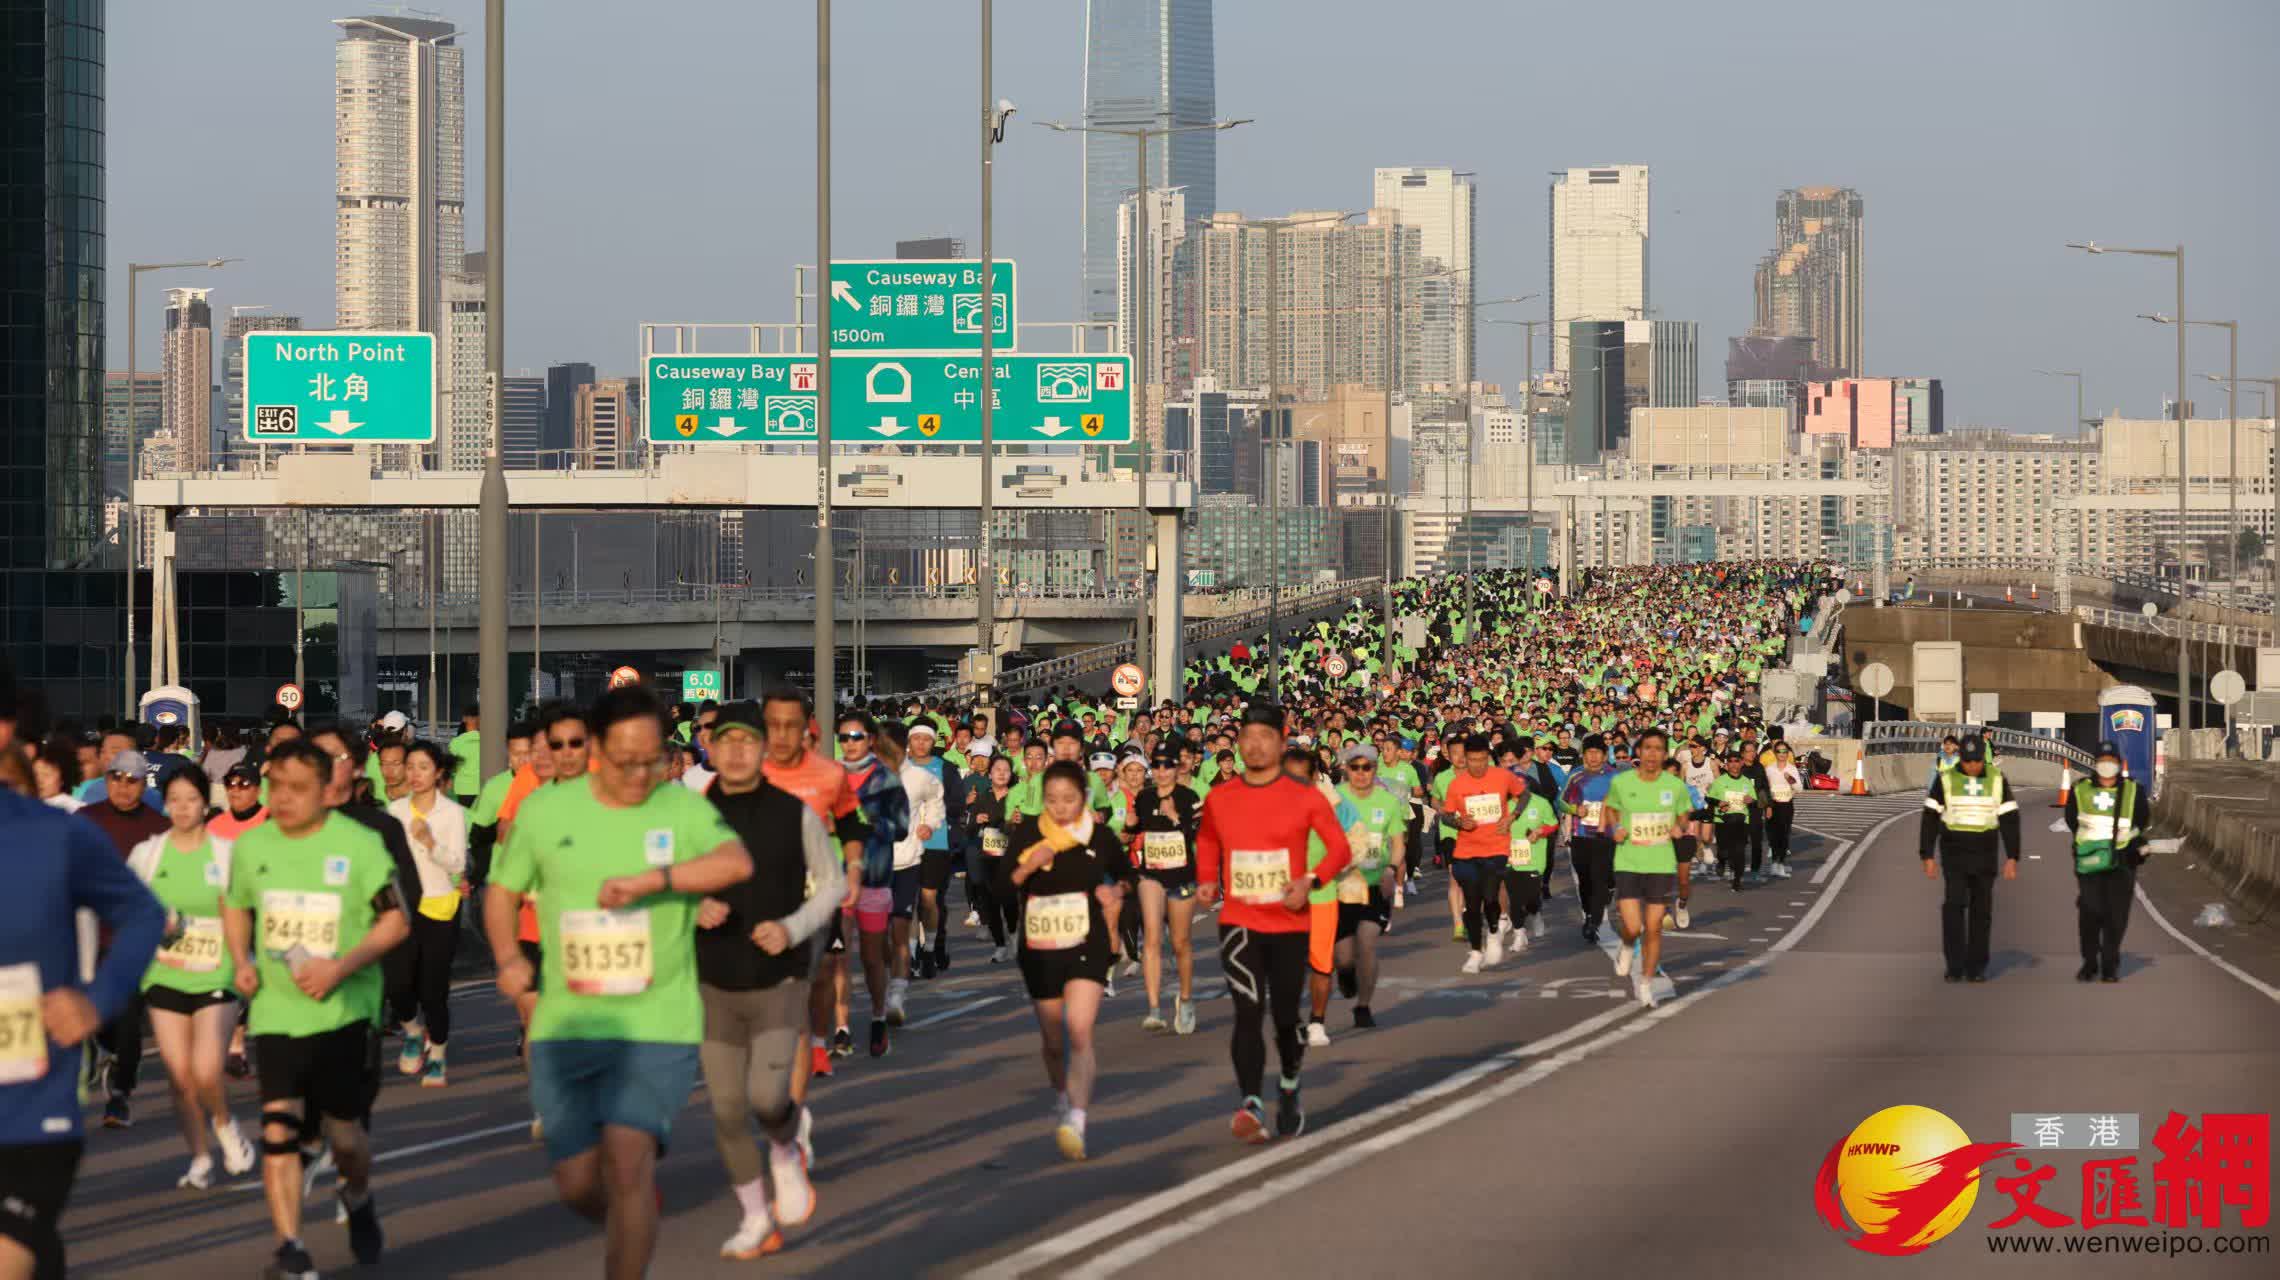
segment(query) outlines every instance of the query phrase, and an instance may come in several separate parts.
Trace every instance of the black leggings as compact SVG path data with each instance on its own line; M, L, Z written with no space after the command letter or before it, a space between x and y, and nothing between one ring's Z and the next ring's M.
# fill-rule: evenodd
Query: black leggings
M1266 933L1222 923L1220 937L1222 965L1235 1011L1231 1053L1240 1090L1246 1098L1262 1097L1265 1062L1262 1016L1271 1006L1282 1075L1295 1081L1300 1070L1304 1046L1298 1031L1301 995L1307 991L1308 932Z
M1538 872L1517 870L1506 866L1502 878L1515 927L1524 926L1530 917L1541 913L1543 877Z
M1740 884L1746 871L1753 873L1759 869L1751 841L1751 827L1747 821L1720 821L1716 827L1718 853L1726 874L1736 885Z
M1496 892L1501 883L1500 872L1508 866L1503 860L1494 858L1464 858L1453 861L1451 873L1462 894L1462 920L1468 948L1475 951L1481 950L1484 924L1489 929L1494 929L1501 916Z
M439 1046L448 1043L451 1028L448 1001L451 967L458 941L459 923L457 917L442 922L413 911L410 936L401 949L409 953L412 999L408 1006L416 1011L429 1044Z
M98 1030L98 1041L112 1056L108 1079L109 1093L122 1097L131 1096L137 1087L144 1043L145 1003L140 992L131 996L117 1016Z
M1791 833L1795 806L1794 801L1774 801L1766 824L1766 831L1771 850L1772 859L1775 863L1786 864L1789 858Z

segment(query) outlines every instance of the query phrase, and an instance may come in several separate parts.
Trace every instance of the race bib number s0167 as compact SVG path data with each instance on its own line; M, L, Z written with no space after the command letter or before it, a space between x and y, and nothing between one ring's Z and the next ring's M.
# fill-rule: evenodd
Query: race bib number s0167
M1029 949L1043 951L1063 951L1078 948L1088 939L1090 931L1090 913L1085 894L1080 892L1032 896L1027 902L1024 912L1024 938Z

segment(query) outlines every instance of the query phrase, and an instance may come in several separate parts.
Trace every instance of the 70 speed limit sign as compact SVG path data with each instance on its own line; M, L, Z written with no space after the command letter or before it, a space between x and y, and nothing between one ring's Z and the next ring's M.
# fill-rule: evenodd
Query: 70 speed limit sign
M1348 674L1350 668L1347 659L1341 654L1332 653L1323 660L1322 667L1325 675L1332 679L1342 678Z

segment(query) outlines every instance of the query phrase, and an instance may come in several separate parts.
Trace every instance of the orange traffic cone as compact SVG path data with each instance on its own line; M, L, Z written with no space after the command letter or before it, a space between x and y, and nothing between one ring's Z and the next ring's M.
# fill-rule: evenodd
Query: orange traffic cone
M1856 756L1854 774L1851 787L1851 794L1855 796L1865 796L1869 794L1865 782L1864 756Z
M2035 582L2030 582L2030 601L2039 600L2039 583Z
M2066 796L2071 792L2073 784L2070 760L2062 760L2062 776L2058 793L2051 806L2055 808L2063 808Z
M2007 604L2015 603L2013 588L2007 583L2005 590L2005 599Z

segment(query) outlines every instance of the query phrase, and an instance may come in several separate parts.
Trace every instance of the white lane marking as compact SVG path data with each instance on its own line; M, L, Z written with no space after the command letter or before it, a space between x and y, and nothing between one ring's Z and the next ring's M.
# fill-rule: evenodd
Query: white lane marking
M1135 1227L1184 1202L1205 1196L1231 1184L1253 1181L1269 1168L1337 1143L1351 1133L1465 1089L1523 1059L1555 1051L1637 1012L1636 1004L1628 1001L1566 1029L1486 1059L1406 1096L1329 1127L1271 1147L1075 1228L968 1274L981 1280L1014 1276L1049 1265Z
M1836 846L1828 857L1824 858L1809 882L1817 886L1825 882L1843 859L1847 852L1856 847L1853 841L1843 841Z
M1853 846L1854 854L1836 874L1827 891L1816 899L1800 921L1769 949L1770 953L1786 952L1802 940L1832 904L1854 870L1865 857L1865 851L1890 828L1906 817L1912 816L1910 811L1900 811L1880 822ZM1732 976L1749 972L1760 960L1754 959L1742 968L1734 970ZM1819 883L1819 874L1826 874L1829 868L1824 866L1823 871L1815 876L1815 882Z
M463 1145L490 1137L517 1131L528 1133L531 1121L525 1119L408 1147L376 1152L372 1161L376 1165L433 1151ZM262 1190L263 1183L256 1179L229 1183L226 1189L233 1192Z
M1694 1004L1707 995L1746 979L1806 936L1849 877L1850 865L1807 915L1767 951L1603 1035L1596 1034L1637 1010L1628 1002L1556 1034L1475 1064L1421 1090L1325 1129L1237 1161L1071 1229L967 1274L979 1280L1004 1280L1051 1266L1232 1184L1249 1182L1253 1189L1223 1200L1213 1207L1139 1235L1073 1269L1056 1268L1055 1275L1104 1276L1163 1255L1164 1250L1215 1223L1267 1207L1300 1188L1387 1149L1477 1111ZM1419 1108L1523 1060L1557 1049L1562 1050L1509 1078L1338 1151L1310 1165L1261 1182L1256 1181L1267 1169L1337 1143L1349 1135ZM1878 826L1869 841L1908 813L1900 813ZM1587 1036L1597 1036L1566 1050L1565 1045Z
M2173 925L2156 907L2141 885L2135 887L2135 898L2155 923L2190 950L2275 1002L2280 1002L2280 989L2268 984L2209 950Z
M1007 998L1001 995L992 995L941 1011L909 1024L907 1028L912 1030L926 1028L959 1017L1000 1001Z

